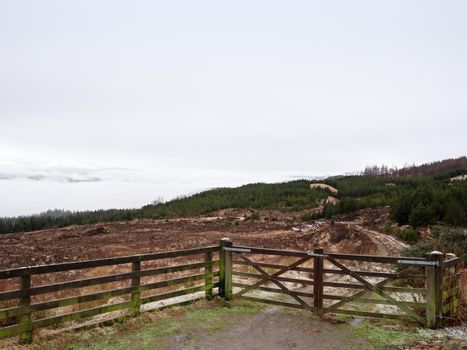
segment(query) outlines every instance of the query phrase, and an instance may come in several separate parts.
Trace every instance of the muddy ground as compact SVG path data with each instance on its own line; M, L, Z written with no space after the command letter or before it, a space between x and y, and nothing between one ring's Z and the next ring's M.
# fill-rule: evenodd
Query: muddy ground
M332 251L366 254L381 253L377 244L364 232L346 224L336 224L331 226L327 220L313 225L298 220L297 214L269 212L261 212L260 220L250 220L246 212L230 210L215 214L219 216L166 220L135 220L127 222L116 222L93 225L71 226L63 228L21 233L0 235L0 269L109 257L192 248L218 244L221 237L229 237L237 244L262 247L303 250L309 250L319 247Z

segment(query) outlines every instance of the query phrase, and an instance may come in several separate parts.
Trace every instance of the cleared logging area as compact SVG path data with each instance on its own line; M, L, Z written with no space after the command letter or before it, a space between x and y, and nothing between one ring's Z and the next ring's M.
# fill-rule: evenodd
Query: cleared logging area
M429 327L442 326L456 311L459 304L459 258L437 252L430 253L426 258L416 258L327 253L320 249L309 252L235 246L230 239L221 239L220 245L186 250L20 268L0 271L0 337L19 335L21 342L31 342L33 330L72 321L80 321L105 313L108 319L136 315L153 303L153 308L181 304L201 298L209 299L218 294L228 302L236 297L252 301L309 310L322 317L324 313L336 313L385 318L409 319Z

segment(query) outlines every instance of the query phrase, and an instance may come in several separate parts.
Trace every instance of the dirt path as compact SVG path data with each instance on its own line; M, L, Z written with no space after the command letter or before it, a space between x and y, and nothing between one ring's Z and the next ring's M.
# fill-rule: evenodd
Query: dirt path
M396 239L395 237L381 233L376 231L370 230L359 225L352 226L357 230L366 235L378 246L379 251L380 255L385 255L389 256L394 255L399 255L402 249L406 248L408 245Z
M370 347L366 340L356 336L348 325L335 325L313 318L310 312L269 308L255 315L249 315L238 320L236 325L215 333L202 333L197 335L197 339L185 344L173 342L169 342L168 350L215 350L219 349L230 350L246 349L257 350L279 350L294 349L298 350L339 349L343 350L358 349L369 349Z

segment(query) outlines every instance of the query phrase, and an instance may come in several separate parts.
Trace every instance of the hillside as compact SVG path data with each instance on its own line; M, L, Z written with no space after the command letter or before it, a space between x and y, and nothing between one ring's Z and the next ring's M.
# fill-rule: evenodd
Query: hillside
M137 219L159 219L205 215L218 210L230 208L241 209L265 209L294 212L299 211L308 211L307 218L314 219L352 212L362 209L391 206L391 218L401 224L410 224L414 227L424 225L440 223L456 226L466 226L467 198L467 181L450 181L451 178L467 172L466 156L399 170L393 174L386 173L383 177L378 170L376 175L339 176L318 181L338 190L337 194L321 186L310 186L310 180L300 180L271 184L258 183L245 185L235 188L218 188L206 191L187 197L182 197L163 203L147 205L139 209L118 209L76 212L62 211L50 211L37 215L0 219L0 233L20 232L68 226ZM424 175L405 176L401 174L420 174ZM328 197L335 200L325 202Z

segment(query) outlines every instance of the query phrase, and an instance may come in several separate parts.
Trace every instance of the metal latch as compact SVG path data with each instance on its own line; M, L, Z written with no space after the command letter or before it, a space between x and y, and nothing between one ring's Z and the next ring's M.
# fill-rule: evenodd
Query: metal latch
M427 266L439 266L439 262L437 261L428 261L410 260L397 260L397 263L400 264L410 265Z
M228 247L223 247L224 251L236 252L241 253L250 253L251 251L251 249L242 248Z

